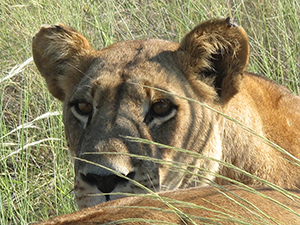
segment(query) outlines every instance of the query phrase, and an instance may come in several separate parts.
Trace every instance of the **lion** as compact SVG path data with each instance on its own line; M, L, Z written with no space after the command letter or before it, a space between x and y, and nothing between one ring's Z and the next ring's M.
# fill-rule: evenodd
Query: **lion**
M266 78L246 71L250 53L248 37L244 29L228 19L212 19L198 25L185 36L180 43L157 39L133 40L118 42L100 50L95 50L83 35L73 29L62 24L42 27L33 40L32 48L34 61L39 71L46 81L49 90L53 96L63 102L63 119L68 147L74 160L75 176L74 188L77 204L80 209L123 197L128 193L136 194L144 192L182 189L197 186L204 186L214 183L224 185L238 182L248 185L259 185L267 181L284 188L300 188L300 178L299 159L300 153L300 98L284 87Z
M149 224L220 224L224 225L235 224L299 224L300 219L299 192L294 191L290 193L295 199L291 198L271 189L265 188L259 188L255 191L245 190L230 186L225 186L223 190L208 186L165 192L158 195L149 195L123 198L107 202L72 213L60 216L44 222L38 223L37 225L77 225L116 224L144 225ZM287 208L282 207L283 203Z

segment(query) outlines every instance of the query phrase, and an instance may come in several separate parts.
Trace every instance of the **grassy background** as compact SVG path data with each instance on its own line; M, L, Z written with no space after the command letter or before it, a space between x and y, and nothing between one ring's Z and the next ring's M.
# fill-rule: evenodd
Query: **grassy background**
M242 25L249 35L251 47L251 58L248 70L257 73L262 74L289 87L295 93L300 93L300 26L300 2L296 0L246 0L242 1L228 0L187 0L183 1L169 0L122 0L118 1L108 0L69 1L65 0L31 0L17 1L0 0L0 50L1 54L0 67L0 216L0 224L26 224L76 210L76 206L72 192L73 180L73 166L68 154L65 142L60 111L62 105L48 93L45 83L30 60L31 54L31 41L32 37L42 24L53 24L59 22L66 24L82 32L90 41L95 48L99 49L119 40L142 38L160 38L178 41L192 28L202 21L211 18L232 16L238 24Z

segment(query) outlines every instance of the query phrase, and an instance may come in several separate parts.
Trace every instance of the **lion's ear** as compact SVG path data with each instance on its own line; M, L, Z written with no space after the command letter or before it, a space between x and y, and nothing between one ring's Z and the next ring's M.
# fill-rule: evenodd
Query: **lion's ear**
M210 81L218 94L223 101L227 101L238 91L241 78L241 75L247 66L249 57L249 48L248 37L246 33L242 28L231 22L230 18L225 19L216 19L210 20L201 24L196 27L189 33L185 36L180 45L180 50L184 52L187 59L183 65L188 75L195 74L201 79Z
M48 26L43 26L33 39L32 48L34 61L39 71L46 80L48 88L52 95L62 101L63 101L74 87L82 78L84 74L92 62L95 50L91 48L89 42L78 32L66 26L59 24L60 25Z

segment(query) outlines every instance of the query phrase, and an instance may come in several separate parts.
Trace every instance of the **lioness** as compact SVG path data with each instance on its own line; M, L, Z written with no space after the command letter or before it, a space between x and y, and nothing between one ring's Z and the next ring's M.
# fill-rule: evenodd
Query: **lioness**
M75 185L74 190L79 208L89 207L105 201L124 197L116 193L138 193L147 192L147 188L155 191L187 188L193 186L202 186L213 181L223 185L235 180L250 185L259 184L260 180L225 165L231 164L252 174L286 188L298 188L300 184L300 170L295 157L300 157L300 99L285 88L267 79L245 71L249 58L249 48L248 37L244 30L228 19L212 19L197 26L178 43L156 39L125 41L116 43L98 51L92 48L86 38L76 31L62 24L42 27L33 40L33 55L36 66L46 81L50 92L63 103L63 116L66 136L71 155L75 158ZM207 107L211 107L239 121L288 151L288 155L273 148L256 136L246 131L238 124L213 111ZM132 141L127 137L136 137L149 140L148 144ZM193 99L206 105L186 100ZM152 142L174 147L159 146Z

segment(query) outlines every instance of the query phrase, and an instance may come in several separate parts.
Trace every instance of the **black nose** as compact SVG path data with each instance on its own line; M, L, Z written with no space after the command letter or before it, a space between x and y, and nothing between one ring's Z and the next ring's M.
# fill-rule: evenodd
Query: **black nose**
M128 179L124 178L114 174L104 176L96 174L90 173L85 174L87 175L81 174L81 176L82 180L90 184L91 185L97 185L97 188L103 193L109 193L113 191L115 187L119 184L128 182ZM135 172L132 172L127 175L123 175L128 178L133 179Z

